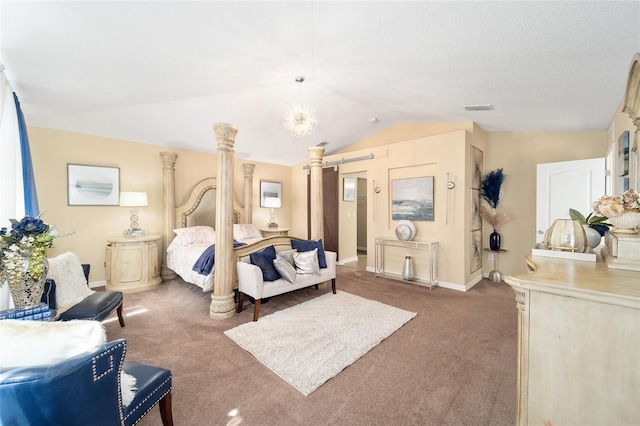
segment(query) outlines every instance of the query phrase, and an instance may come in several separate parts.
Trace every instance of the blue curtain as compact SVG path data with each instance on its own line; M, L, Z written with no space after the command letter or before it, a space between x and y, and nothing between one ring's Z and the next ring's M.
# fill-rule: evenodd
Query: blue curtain
M22 167L24 194L25 206L25 214L34 217L38 217L40 213L38 203L34 176L28 138L26 124L17 95L13 93L17 113L20 138L20 144L22 160Z

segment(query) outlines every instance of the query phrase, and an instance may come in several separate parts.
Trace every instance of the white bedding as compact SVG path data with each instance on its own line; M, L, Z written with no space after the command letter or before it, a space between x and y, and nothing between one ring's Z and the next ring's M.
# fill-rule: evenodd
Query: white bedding
M208 275L201 275L191 269L203 252L215 242L209 234L205 238L201 238L203 234L203 227L199 227L198 232L189 232L195 230L192 228L184 228L173 231L178 235L172 242L167 249L167 266L181 277L185 281L196 285L206 291L213 291L215 264L212 270ZM240 225L234 225L234 239L245 244L250 244L263 238L256 226L245 224ZM207 241L200 241L204 239Z

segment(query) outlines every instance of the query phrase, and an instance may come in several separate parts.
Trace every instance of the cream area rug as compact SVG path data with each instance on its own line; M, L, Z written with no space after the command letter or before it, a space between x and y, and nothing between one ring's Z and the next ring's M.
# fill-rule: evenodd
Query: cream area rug
M328 380L353 363L413 318L416 314L381 303L350 294L339 290L336 294L328 293L306 302L261 318L256 322L245 323L224 333L241 347L249 352L263 364L306 396L315 390Z

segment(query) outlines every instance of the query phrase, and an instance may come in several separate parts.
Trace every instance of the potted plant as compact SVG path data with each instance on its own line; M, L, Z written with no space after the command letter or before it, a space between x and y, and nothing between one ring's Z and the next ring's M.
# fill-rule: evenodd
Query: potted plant
M601 239L608 230L611 225L607 221L607 217L595 215L593 211L586 217L578 211L570 208L569 213L571 219L576 220L583 226L587 237L587 243L592 249L600 245Z

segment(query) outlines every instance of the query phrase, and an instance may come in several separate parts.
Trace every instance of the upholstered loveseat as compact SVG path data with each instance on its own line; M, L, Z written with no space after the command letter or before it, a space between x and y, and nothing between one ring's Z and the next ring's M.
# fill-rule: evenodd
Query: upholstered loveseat
M292 251L292 241L303 241L295 238L285 237L270 237L244 248L242 253L237 253L244 256L241 261L237 262L238 292L238 298L237 313L243 312L244 295L252 297L255 301L253 321L258 320L262 299L268 298L310 286L314 286L331 281L333 294L337 293L335 285L337 253L323 250L326 267L320 267L316 273L295 273L295 277L289 277L293 283L283 277L270 281L265 281L265 274L261 267L252 263L249 259L252 254L263 251L273 245L277 253L288 252Z

